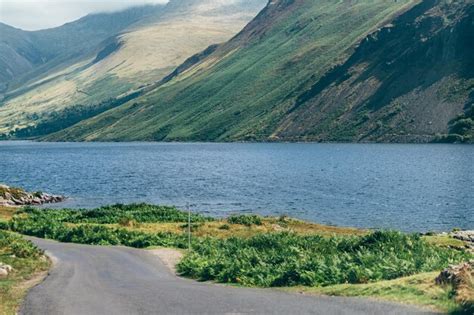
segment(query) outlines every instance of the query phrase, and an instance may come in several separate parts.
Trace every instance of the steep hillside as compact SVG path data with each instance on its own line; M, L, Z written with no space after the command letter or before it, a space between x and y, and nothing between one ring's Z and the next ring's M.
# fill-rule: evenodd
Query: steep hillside
M461 141L474 140L469 138L469 126L472 134L474 124L462 112L472 116L474 88L474 4L469 1L453 2L425 0L422 4L396 19L390 24L366 38L347 61L329 72L306 91L298 95L293 106L274 132L275 136L290 139L308 138L314 140L381 141L418 141L423 142L436 140ZM447 137L442 134L454 133Z
M42 62L41 55L37 48L30 42L28 33L1 23L0 24L0 102L3 97L3 93L8 89L8 84L13 78L18 77L31 70L38 64Z
M411 8L417 1L378 1L279 0L269 2L268 6L237 36L205 58L198 58L198 63L187 68L171 80L148 93L126 104L77 125L47 139L78 140L261 140L277 138L279 129L285 124L300 94L309 89L336 65L344 63L354 52L355 46L370 34ZM300 139L308 139L304 133ZM301 137L291 135L292 140Z
M115 100L122 97L126 100L136 94L135 90L160 80L190 56L204 49L211 44L225 41L237 33L248 21L252 19L265 4L267 0L236 0L232 1L212 0L172 0L157 14L150 14L140 19L119 33L102 41L93 54L67 67L60 67L54 72L50 72L48 76L16 91L12 91L0 107L0 133L11 134L18 136L36 136L66 127L80 120L94 115L123 103L123 100Z
M102 14L92 14L70 23L51 29L36 31L25 31L0 23L0 69L0 93L4 94L15 89L36 78L59 66L64 66L85 57L96 50L98 45L107 38L117 33L148 16L157 16L164 6L158 5L132 8L121 12Z
M474 124L472 119L474 95L473 1L426 0L422 1L330 1L274 0L237 36L226 44L212 50L208 56L197 56L177 69L174 77L168 78L157 88L125 104L48 138L64 140L276 140L421 142L440 141L472 141Z

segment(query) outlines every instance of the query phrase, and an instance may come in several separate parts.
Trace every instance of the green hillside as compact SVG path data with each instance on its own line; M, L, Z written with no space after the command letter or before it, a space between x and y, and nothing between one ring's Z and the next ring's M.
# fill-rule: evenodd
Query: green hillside
M271 2L240 34L205 57L199 56L193 65L187 64L176 76L145 94L123 105L45 138L49 140L138 140L175 141L292 140L335 141L388 141L421 142L450 140L451 126L467 114L473 98L472 73L466 68L472 61L472 29L472 1L388 1L382 0L338 1L331 0L301 1L280 0ZM465 119L463 125L464 134L468 135L473 122ZM468 137L453 137L458 140L469 141Z
M42 66L28 73L28 77L34 72L41 72L41 79L34 76L25 84L16 89L9 91L0 106L0 137L27 138L36 137L68 127L79 121L93 116L124 103L124 101L137 94L136 90L145 87L149 88L171 72L190 56L204 49L211 44L225 42L241 30L266 4L266 0L238 0L230 2L217 0L172 0L164 6L136 7L117 13L93 15L56 29L41 31L42 37L48 39L42 47L52 38L56 38L55 43L51 45L53 52L75 47L77 57L67 59L65 53ZM136 11L145 12L126 27L110 34L104 39L102 35L109 29L108 24L126 25L125 21L129 21ZM84 34L96 34L100 41L90 41L81 37ZM74 39L75 35L85 43L77 47L73 45L75 41L63 37L68 36ZM66 62L51 68L51 62L65 58ZM88 54L82 52L94 46L92 53Z

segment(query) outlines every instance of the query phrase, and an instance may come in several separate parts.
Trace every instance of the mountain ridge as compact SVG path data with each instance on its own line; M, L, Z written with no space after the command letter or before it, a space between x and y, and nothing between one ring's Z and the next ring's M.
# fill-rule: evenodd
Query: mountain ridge
M24 135L31 137L40 136L49 141L325 141L352 142L472 142L474 135L474 63L470 56L474 54L473 33L474 4L472 0L458 1L438 0L362 1L304 0L272 0L249 22L226 42L203 47L201 51L182 59L182 63L166 70L161 79L144 85L116 99L115 106L104 106L103 112L96 112L68 126L43 135L33 125Z

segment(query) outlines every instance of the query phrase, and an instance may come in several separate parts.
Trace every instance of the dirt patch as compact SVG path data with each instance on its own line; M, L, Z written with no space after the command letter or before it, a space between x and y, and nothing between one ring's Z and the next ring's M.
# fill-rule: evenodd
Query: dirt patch
M149 250L150 253L156 256L163 262L165 266L169 268L172 273L176 275L176 266L183 257L184 256L183 252L180 251L175 249L165 248L159 248L161 249L157 249Z

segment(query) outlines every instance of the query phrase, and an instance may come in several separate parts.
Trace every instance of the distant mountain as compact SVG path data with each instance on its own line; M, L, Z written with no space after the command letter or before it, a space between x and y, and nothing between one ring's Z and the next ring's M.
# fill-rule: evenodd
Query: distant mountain
M108 140L205 141L264 140L416 142L447 141L469 141L473 139L474 63L474 6L472 1L450 1L436 0L414 1L386 1L274 0L235 37L225 44L210 49L189 59L156 87L131 101L46 138L52 140Z
M94 52L102 41L148 16L156 16L164 7L158 5L133 8L121 12L106 14L92 14L70 23L55 28L37 31L25 31L0 23L0 68L0 93L4 93L46 73L51 69L60 65L69 64Z
M76 21L57 28L34 32L27 32L1 25L0 51L6 51L0 57L0 82L3 86L3 100L0 104L0 134L22 137L38 136L65 128L79 121L119 105L137 95L136 90L153 84L167 75L187 58L214 43L224 42L233 36L265 6L266 0L172 0L166 5L138 7L115 13L90 15Z

